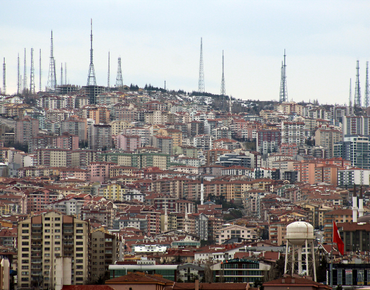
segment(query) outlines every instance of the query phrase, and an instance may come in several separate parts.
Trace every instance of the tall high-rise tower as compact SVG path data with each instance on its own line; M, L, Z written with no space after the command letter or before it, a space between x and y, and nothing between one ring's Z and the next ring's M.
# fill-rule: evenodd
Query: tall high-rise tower
M108 53L108 72L107 83L107 87L110 88L110 50Z
M203 93L205 92L204 75L203 58L203 52L202 39L201 37L200 50L200 58L199 73L198 88L198 92Z
M88 75L87 82L87 86L96 86L96 82L95 71L93 61L93 42L92 25L92 18L91 20L91 34L90 39L91 43L90 56L90 63Z
M118 60L117 74L116 81L116 87L120 88L123 87L122 68L121 70L121 57L119 57Z
M370 103L368 102L370 101L369 98L369 63L367 60L366 65L366 73L365 90L365 96L364 105L366 108L369 107Z
M27 91L27 72L26 57L26 48L24 48L24 68L23 83L23 93L26 93Z
M357 60L356 71L356 76L355 93L355 106L360 107L361 107L362 103L361 102L361 94L360 83L359 64L359 60Z
M6 65L5 58L4 56L3 63L3 93L5 96L6 92Z
M281 72L281 76L280 93L280 97L279 101L282 103L283 102L287 102L288 100L287 86L286 75L286 52L284 48L284 59L282 63Z
M222 72L221 87L221 95L225 95L226 93L225 85L224 70L224 49L222 52Z
M31 60L30 77L30 94L35 94L35 87L34 70L34 62L33 53L34 51L32 47L31 50Z
M17 94L20 94L21 90L21 82L20 78L21 80L20 73L20 61L19 54L18 52L17 65Z
M50 61L49 67L48 82L48 90L53 91L55 91L57 85L56 72L55 61L53 53L53 31L51 31L51 42Z

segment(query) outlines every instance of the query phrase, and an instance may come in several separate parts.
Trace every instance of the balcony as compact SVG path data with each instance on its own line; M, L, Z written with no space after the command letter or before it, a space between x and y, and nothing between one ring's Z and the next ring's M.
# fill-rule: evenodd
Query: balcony
M42 271L32 271L31 274L31 276L42 276Z

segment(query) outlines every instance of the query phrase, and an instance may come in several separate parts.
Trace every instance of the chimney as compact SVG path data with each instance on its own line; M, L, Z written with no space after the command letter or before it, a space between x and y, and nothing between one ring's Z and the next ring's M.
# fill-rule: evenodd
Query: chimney
M363 202L363 188L361 184L360 191L359 206L358 213L359 211L359 217L362 217L364 213Z
M356 223L357 223L358 208L357 207L357 197L356 188L356 184L354 184L353 194L352 201L352 214L353 222Z
M199 290L200 286L199 288L199 279L196 279L195 282L195 290Z

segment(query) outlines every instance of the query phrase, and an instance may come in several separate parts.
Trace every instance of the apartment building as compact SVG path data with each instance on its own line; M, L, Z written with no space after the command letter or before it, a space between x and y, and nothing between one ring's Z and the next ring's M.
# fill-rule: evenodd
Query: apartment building
M18 286L22 288L40 287L37 289L50 289L54 288L57 282L58 274L57 270L60 257L70 258L71 280L71 285L83 285L90 277L90 259L89 244L90 240L89 227L89 223L75 218L76 217L64 215L54 211L50 211L29 218L18 223Z
M109 278L109 265L115 264L118 258L118 252L117 237L102 230L97 230L91 234L91 276L93 280L97 280L100 278Z
M31 141L32 138L36 137L39 131L39 121L28 116L27 116L16 122L15 131L15 142L19 142L20 143L25 144Z
M112 140L111 127L110 125L100 124L97 124L89 126L88 135L89 148L94 150L101 149L108 149L112 148Z
M321 146L327 149L327 157L330 158L334 157L334 144L340 142L342 139L342 132L338 130L330 128L327 128L327 126L322 126L315 131L315 145L317 146Z
M305 123L303 122L291 122L283 121L281 124L281 143L286 143L290 144L294 143L298 145L304 143L305 139Z

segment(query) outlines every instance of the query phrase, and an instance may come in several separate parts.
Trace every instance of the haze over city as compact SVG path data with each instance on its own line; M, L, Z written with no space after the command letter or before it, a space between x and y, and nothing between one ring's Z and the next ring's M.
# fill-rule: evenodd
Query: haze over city
M111 71L110 84L115 85L118 57L122 57L122 69L124 85L136 84L142 88L146 83L162 88L165 80L169 90L197 91L198 84L200 38L203 38L205 92L220 94L221 76L221 54L225 50L225 66L226 94L243 99L279 100L280 70L284 49L287 49L287 73L288 99L296 101L317 99L322 103L348 103L349 79L354 82L356 74L356 60L360 60L360 76L362 92L365 86L365 66L369 56L370 41L368 35L370 23L368 14L370 3L366 1L163 1L65 1L61 3L49 1L5 1L2 5L2 18L0 22L1 64L6 59L7 94L15 93L17 84L17 55L20 54L21 70L23 75L23 50L27 48L27 75L29 79L30 51L34 47L34 53L36 88L39 89L39 49L42 49L42 87L46 86L49 67L50 47L50 30L54 32L54 53L57 71L57 81L60 82L60 64L67 63L68 83L86 86L89 63L90 35L90 19L93 19L94 49L94 60L97 84L107 86L108 50L111 58Z

